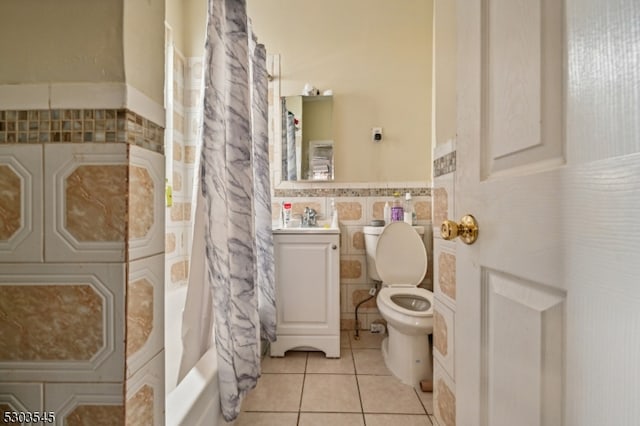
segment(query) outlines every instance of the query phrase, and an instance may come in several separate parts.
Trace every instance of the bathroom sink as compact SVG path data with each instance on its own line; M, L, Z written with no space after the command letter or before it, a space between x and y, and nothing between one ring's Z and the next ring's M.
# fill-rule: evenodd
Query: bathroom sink
M328 234L340 233L340 229L338 228L325 227L321 226L317 226L315 227L300 227L278 228L274 228L272 232L274 233L287 234L307 234L311 233Z

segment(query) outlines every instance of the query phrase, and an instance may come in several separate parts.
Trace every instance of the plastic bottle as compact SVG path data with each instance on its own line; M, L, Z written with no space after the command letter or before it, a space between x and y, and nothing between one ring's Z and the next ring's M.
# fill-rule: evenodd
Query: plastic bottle
M391 222L402 221L404 220L404 211L402 203L400 197L400 193L395 193L393 203L391 207Z
M338 212L336 207L335 205L335 201L332 197L331 202L332 220L331 224L331 228L338 228L339 226Z
M413 205L411 193L407 192L405 195L404 212L404 222L405 222L412 226L416 224L416 215L415 210Z
M384 210L383 217L385 224L386 225L390 223L391 221L391 208L389 204L389 202L386 202L384 206Z
M291 219L292 205L289 201L289 203L282 202L282 207L281 211L282 215L282 228L287 228Z

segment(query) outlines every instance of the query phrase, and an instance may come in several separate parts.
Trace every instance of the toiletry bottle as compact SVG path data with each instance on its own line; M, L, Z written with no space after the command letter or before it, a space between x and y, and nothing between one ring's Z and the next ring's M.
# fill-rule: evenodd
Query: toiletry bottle
M338 212L335 203L335 201L332 197L331 202L331 207L332 217L331 228L338 228L339 226Z
M407 192L405 195L404 212L404 222L405 222L412 226L416 224L416 215L415 210L413 205L411 193Z
M389 204L389 202L385 202L384 209L383 217L384 219L385 225L388 225L391 221L391 208Z
M394 193L394 198L393 203L391 207L391 222L401 221L405 220L404 219L404 215L403 206L400 197L400 193Z
M291 219L292 208L292 204L290 203L282 202L282 226L283 228L287 228Z

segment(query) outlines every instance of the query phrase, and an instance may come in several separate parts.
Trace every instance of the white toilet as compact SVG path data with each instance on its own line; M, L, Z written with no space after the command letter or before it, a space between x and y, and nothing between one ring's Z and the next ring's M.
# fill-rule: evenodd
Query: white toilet
M384 227L364 226L368 274L375 280L382 281L382 287L377 297L378 309L387 322L389 336L382 342L382 352L387 368L405 384L417 387L421 380L431 379L431 353L428 337L433 331L433 292L417 287L427 272L427 253L422 238L424 227L418 226L411 226L403 222L394 222Z

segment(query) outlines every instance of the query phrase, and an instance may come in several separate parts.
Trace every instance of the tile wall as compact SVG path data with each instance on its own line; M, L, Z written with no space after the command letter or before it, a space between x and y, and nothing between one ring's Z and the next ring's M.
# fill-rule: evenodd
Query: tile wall
M173 66L173 116L166 128L172 139L171 152L167 152L167 158L170 163L167 168L171 173L168 179L172 188L173 204L166 209L166 239L165 246L167 258L166 267L167 287L172 290L187 285L189 268L193 211L194 174L196 155L196 144L198 135L200 88L202 76L202 58L185 58L178 49L174 49Z
M166 318L165 337L174 341L179 341L181 334L181 321L175 317L180 315L185 302L186 288L188 284L195 208L194 197L197 176L196 161L199 154L198 146L202 107L203 62L201 57L186 57L174 46L171 101L166 104L171 113L166 125L167 144L166 163L167 171L167 180L172 190L172 205L166 207L166 234L165 247L166 255L165 270ZM175 347L166 353L166 391L169 392L176 387L182 347Z
M434 306L434 330L433 334L434 346L434 379L433 383L434 399L434 410L437 421L442 426L452 426L456 425L455 412L456 403L455 390L455 371L454 358L455 348L454 343L456 303L456 246L454 241L446 241L441 238L439 227L443 220L460 217L455 209L455 192L456 160L455 141L451 141L437 146L434 151L434 186L432 194L433 206L433 272L435 301Z
M132 111L121 109L67 109L63 110L0 110L0 411L53 411L60 424L162 424L164 417L164 339L163 335L164 261L164 176L163 129Z

